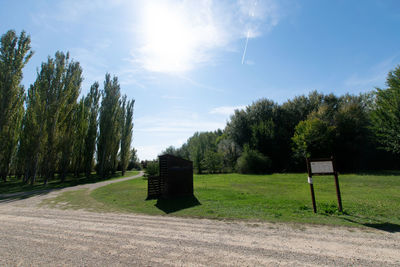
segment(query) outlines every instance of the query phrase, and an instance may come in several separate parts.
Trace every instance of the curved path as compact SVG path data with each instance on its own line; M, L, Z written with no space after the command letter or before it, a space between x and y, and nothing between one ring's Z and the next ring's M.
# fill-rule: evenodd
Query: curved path
M45 196L36 196L29 199L0 204L0 266L52 266L56 265L77 266L201 266L400 266L400 234L370 229L319 226L296 224L281 224L235 221L222 221L202 219L180 218L168 216L150 216L134 214L107 213L41 208L32 205L32 198L47 198L50 194L85 188L93 189L109 183L130 179L122 179L75 187L52 192Z
M45 199L57 197L58 195L68 191L73 191L83 189L88 189L90 191L103 186L114 183L133 179L141 177L144 175L144 171L140 171L139 174L132 176L116 179L103 181L95 183L91 183L74 186L58 189L48 189L26 192L20 192L9 194L0 194L0 203L7 203L16 202L20 206L37 206L41 201Z

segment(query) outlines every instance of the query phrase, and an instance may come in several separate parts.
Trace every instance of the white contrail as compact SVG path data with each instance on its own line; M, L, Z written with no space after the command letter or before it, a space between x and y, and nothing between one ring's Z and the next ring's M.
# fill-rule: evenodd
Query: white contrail
M242 56L242 60L241 64L244 64L245 55L246 55L247 48L249 37L249 32L248 30L247 35L244 51Z
M243 66L244 62L246 53L248 44L248 42L250 34L250 28L247 32L247 36L244 50L242 57L242 61L241 63ZM257 1L255 1L254 3L253 1L253 6L249 13L250 18L251 17L254 17L254 9L257 4Z

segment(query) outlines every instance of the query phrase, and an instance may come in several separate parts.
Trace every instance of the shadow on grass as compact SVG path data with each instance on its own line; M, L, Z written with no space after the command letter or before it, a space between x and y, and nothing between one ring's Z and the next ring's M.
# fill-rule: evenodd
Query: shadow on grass
M400 225L388 222L378 221L380 220L373 220L377 222L373 223L364 223L353 219L347 218L342 218L345 220L355 224L361 225L379 230L385 231L391 233L395 233L400 232ZM363 218L356 216L352 216L361 220L364 220L369 218Z
M398 170L380 170L376 171L363 171L356 173L359 175L368 175L385 176L398 176L400 175L400 171Z
M155 206L159 209L168 214L196 206L201 205L201 204L197 198L193 195L194 196L181 197L170 199L165 199L159 198L156 203Z
M399 224L395 224L386 222L384 223L376 223L372 224L368 223L362 225L369 227L384 231L392 233L400 232L400 226Z

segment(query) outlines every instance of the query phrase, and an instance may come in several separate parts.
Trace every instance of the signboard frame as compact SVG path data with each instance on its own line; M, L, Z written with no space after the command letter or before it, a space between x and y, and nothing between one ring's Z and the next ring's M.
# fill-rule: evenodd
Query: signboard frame
M311 159L309 163L310 167L310 171L311 171L313 175L333 175L335 172L333 165L333 161L330 159ZM317 171L314 171L313 164L316 167L321 168ZM328 168L326 171L322 170L321 169L322 168ZM326 166L327 164L329 166ZM325 166L323 166L324 164ZM321 166L318 166L319 165Z
M336 166L335 161L333 157L329 158L306 158L307 167L308 175L308 182L310 185L311 196L312 200L314 214L315 213L317 212L316 206L314 189L313 184L313 178L312 180L313 175L333 175L335 179L336 194L337 196L338 204L338 208L339 212L343 212L341 196L338 178L338 174L336 170ZM317 167L318 163L322 163L323 162L327 162L328 166L326 166L327 164L325 164L325 168L326 167L330 167L332 168L327 168L326 171L320 169L315 172L312 171L316 169L317 168L313 168L313 165ZM329 166L329 162L331 165ZM318 164L321 165L323 164Z

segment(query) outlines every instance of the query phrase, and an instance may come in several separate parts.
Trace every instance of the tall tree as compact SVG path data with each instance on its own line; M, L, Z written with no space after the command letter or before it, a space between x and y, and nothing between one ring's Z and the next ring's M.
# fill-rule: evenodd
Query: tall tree
M400 154L400 65L393 70L389 72L386 82L388 89L381 89L377 88L376 95L376 102L375 108L372 112L372 121L374 130L379 143L380 143L385 150L390 151L396 154Z
M218 151L222 156L223 154L223 165L225 169L226 170L231 172L235 170L235 167L237 160L240 156L242 152L241 148L232 140L223 135L223 137L218 143Z
M208 150L215 152L217 151L217 141L218 137L222 135L221 129L214 132L196 132L193 136L188 139L187 144L187 148L189 152L190 158L193 162L193 166L197 173L201 174L204 169L203 161L205 156L205 154Z
M129 163L130 155L130 147L132 139L133 119L133 114L134 100L126 101L126 94L123 98L122 102L121 123L122 127L121 134L121 139L120 158L122 174L123 176Z
M38 172L39 166L42 161L43 152L42 152L45 141L45 135L46 105L44 95L39 93L38 80L36 80L34 84L29 87L27 99L27 109L23 121L23 127L20 140L20 144L18 154L19 168L24 170L24 176L23 180L25 183L29 181L31 185L36 181L36 177Z
M12 156L15 152L16 147L20 131L23 113L24 93L24 89L21 83L23 77L22 70L33 54L30 45L30 37L26 35L23 30L18 38L15 31L10 30L1 37L0 54L0 176L5 182L9 170Z
M71 118L72 113L77 101L80 92L80 88L82 80L82 71L79 62L69 62L69 53L65 54L61 52L56 52L54 60L49 57L47 62L42 64L41 71L38 77L39 81L38 85L46 100L46 133L47 137L44 157L45 185L49 179L53 178L56 170L58 149L59 141L63 139L62 135L68 134L61 131L63 127Z
M296 127L295 133L292 139L294 143L293 149L295 153L299 158L314 157L328 157L332 155L332 147L334 139L335 129L333 126L329 126L329 124L317 118L312 118L300 122Z
M80 149L79 145L83 137L79 130L80 125L85 123L80 117L84 111L82 107L82 100L79 104L75 104L71 113L67 116L65 121L58 126L59 130L59 134L57 138L57 148L59 155L58 169L60 176L61 182L64 182L67 174L71 168L75 173L75 166L79 164L80 157L79 153Z
M246 107L246 110L242 110L240 111L236 110L234 115L232 116L225 129L229 138L231 139L242 148L247 144L249 145L251 149L257 150L272 159L274 159L279 149L276 144L275 136L276 126L280 123L277 119L278 111L278 105L272 101L267 99L261 99Z
M206 170L210 173L216 173L217 171L221 171L223 167L223 157L222 153L216 152L211 150L207 150L204 155L204 157L202 161L202 164Z
M137 150L135 148L132 148L131 152L130 150L130 156L129 163L127 169L128 170L130 170L134 168L139 169L141 168L139 159L137 154Z
M86 177L89 178L91 174L93 167L93 161L96 145L96 141L98 133L97 129L98 127L99 100L100 98L99 85L96 81L91 87L89 93L85 99L85 106L89 113L89 117L87 134L85 138L84 161L84 166Z
M106 177L109 173L115 172L117 163L117 158L120 142L120 125L119 127L121 107L120 94L120 88L117 77L115 77L111 80L110 74L106 74L104 84L104 90L101 92L102 96L102 100L100 109L99 130L99 136L97 146L98 173L102 178Z
M26 164L26 174L33 183L40 163L42 162L40 169L45 177L44 183L46 184L48 180L53 177L57 167L58 160L60 152L65 161L68 161L70 139L72 134L69 129L68 125L72 120L72 116L80 90L80 86L82 81L82 70L78 62L70 62L68 53L57 52L54 59L49 57L47 62L42 63L41 69L35 82L30 89L27 106L30 113L25 115L24 136L28 135L33 131L36 135L36 140L31 140L31 142L25 142L23 150L29 151L33 160Z
M356 96L346 95L341 97L340 98L340 104L337 111L334 116L334 125L336 128L336 135L334 149L334 153L338 167L340 167L341 171L353 171L358 170L363 166L362 161L368 157L376 154L376 150L371 142L372 138L371 131L369 128L369 114L365 103L367 99L364 95Z

